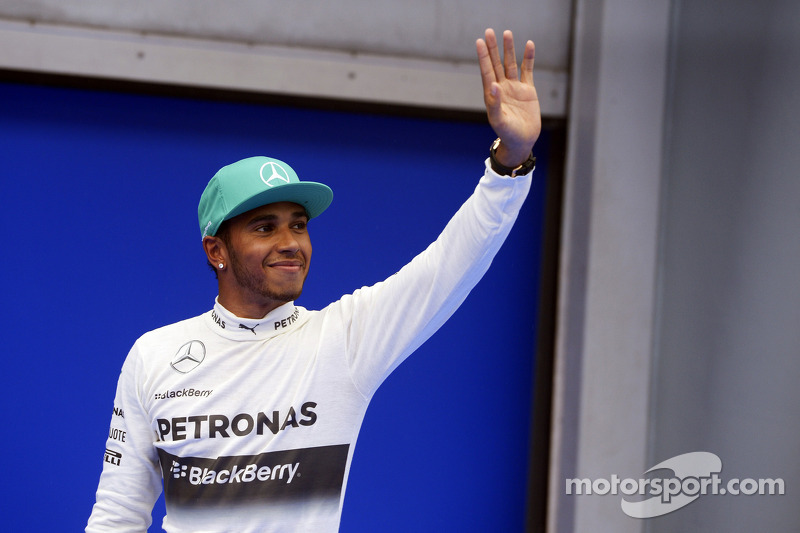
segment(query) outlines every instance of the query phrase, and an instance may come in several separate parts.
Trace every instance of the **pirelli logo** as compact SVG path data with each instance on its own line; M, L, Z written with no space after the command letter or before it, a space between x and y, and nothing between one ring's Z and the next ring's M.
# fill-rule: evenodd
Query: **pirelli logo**
M120 452L106 448L104 456L104 462L109 463L118 467L121 463L122 455Z
M241 505L257 502L318 498L338 498L341 494L349 448L349 444L272 452L251 456L220 457L215 459L192 457L178 457L159 449L166 501L171 505L186 507L207 507Z

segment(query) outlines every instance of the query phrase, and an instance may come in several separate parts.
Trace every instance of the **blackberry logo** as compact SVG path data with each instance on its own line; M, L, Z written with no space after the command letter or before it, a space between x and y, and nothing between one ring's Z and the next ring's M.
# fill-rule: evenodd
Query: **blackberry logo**
M350 446L345 444L298 449L274 451L253 455L206 457L177 456L158 448L166 500L176 505L195 508L229 506L233 500L244 504L248 502L306 501L310 498L330 498L338 500L341 496Z
M182 465L176 461L173 461L172 470L174 478L178 479L182 477L186 477L187 465Z
M190 387L177 390L168 390L162 393L157 393L153 396L155 400L160 400L176 398L195 398L208 397L214 390L201 390Z
M289 485L299 475L298 470L300 462L292 464L280 464L273 466L264 466L254 463L248 464L244 467L234 464L230 470L222 469L218 471L209 468L193 467L189 470L189 482L193 485L206 485L231 484L272 481L281 481ZM181 477L185 477L186 473L181 471ZM175 472L175 466L172 471Z

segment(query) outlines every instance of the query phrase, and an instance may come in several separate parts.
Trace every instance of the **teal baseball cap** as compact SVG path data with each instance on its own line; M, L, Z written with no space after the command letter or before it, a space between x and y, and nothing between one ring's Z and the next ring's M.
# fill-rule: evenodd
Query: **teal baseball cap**
M201 196L198 208L198 216L202 238L215 235L223 222L247 211L268 204L285 201L296 203L304 207L310 219L319 215L331 204L333 197L333 191L324 184L307 181L300 181L295 171L286 163L269 157L257 156L244 159L223 167L212 177Z

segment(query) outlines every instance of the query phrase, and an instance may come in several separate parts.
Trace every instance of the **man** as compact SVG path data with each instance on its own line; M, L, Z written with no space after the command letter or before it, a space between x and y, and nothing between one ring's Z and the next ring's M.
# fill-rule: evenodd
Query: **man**
M539 105L533 83L534 45L528 41L518 72L511 32L503 33L503 61L492 29L476 42L488 119L498 136L487 159L485 174L471 197L454 216L436 241L395 275L371 287L363 288L316 312L293 305L308 274L312 249L306 223L327 209L333 194L324 184L301 181L286 163L266 157L249 158L224 167L212 178L201 197L198 212L206 255L218 278L219 295L211 312L146 333L136 342L126 360L119 380L103 472L87 531L144 531L150 524L152 507L163 485L168 512L163 525L167 531L288 531L331 532L338 530L343 497L357 435L370 398L387 375L449 318L481 277L504 240L529 189L534 162L532 149L541 129Z

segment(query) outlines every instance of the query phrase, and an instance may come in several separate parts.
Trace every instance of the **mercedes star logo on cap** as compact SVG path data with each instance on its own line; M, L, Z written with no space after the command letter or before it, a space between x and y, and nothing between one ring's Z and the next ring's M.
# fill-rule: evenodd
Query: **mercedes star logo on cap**
M273 183L276 180L285 183L290 183L290 179L287 171L280 165L274 162L268 162L261 165L260 172L261 180L270 187L272 187L279 184ZM269 177L265 179L265 171L266 167L270 167L267 173L270 173Z

